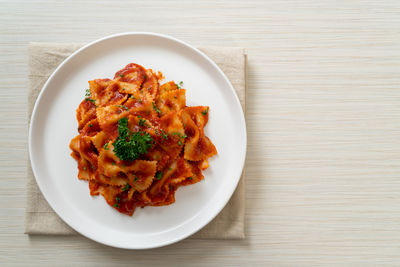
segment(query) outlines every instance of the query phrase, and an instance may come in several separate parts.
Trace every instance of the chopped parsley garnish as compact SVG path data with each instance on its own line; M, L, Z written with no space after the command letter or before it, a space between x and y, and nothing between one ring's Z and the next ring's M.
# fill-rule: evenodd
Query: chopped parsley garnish
M200 112L204 115L206 115L208 112L209 108L207 106L207 109L202 112Z
M155 128L155 133L160 136L164 139L168 139L168 135L164 132L164 130L159 131L156 129Z
M145 154L151 148L153 140L151 136L146 132L140 130L140 131L133 133L128 129L128 118L123 118L118 121L118 131L119 135L115 142L113 143L115 155L122 160L135 160L141 155Z
M193 177L189 177L186 179L191 180L193 179Z
M106 143L103 148L106 150L108 150L108 144L110 143Z
M114 162L110 163L113 165L116 165L116 163Z
M183 143L181 139L184 139L188 136L185 134L182 135L181 133L177 132L173 132L172 135L176 135L180 138L178 142L178 145L181 146L183 145Z
M116 197L116 202L120 202L120 197Z
M135 182L139 180L138 179L136 176L134 180Z
M130 98L135 99L137 99L132 95L131 94Z
M118 75L122 78L124 75L122 74Z
M145 73L143 76L143 79L147 79L147 77Z
M169 171L173 170L171 169L173 168L169 167Z
M159 172L157 172L155 176L156 179L159 180L162 178L163 172L161 171Z
M177 84L175 85L180 89L181 89L183 85L183 81L181 81Z
M141 98L138 102L141 104L142 102Z
M90 89L86 89L85 95L86 97L90 97Z
M125 91L125 88L122 88L123 91Z
M177 132L173 132L172 135L176 135L181 138L185 138L188 136L185 134L182 135L181 133Z
M95 100L87 97L88 98L85 98L86 101L90 101L92 104L96 106L96 104Z
M146 120L142 119L139 119L139 123L138 121L139 126L145 126L146 124Z
M154 102L152 102L153 107L153 111L154 109L157 113L161 113L160 109L156 106Z
M163 139L168 139L168 135L163 131L165 130L161 130L161 135Z
M117 106L126 110L129 110L129 108L123 105L119 105Z
M130 189L132 187L128 184L127 184L120 190L125 191L126 191Z
M91 124L89 124L89 127L93 127L93 125Z
M119 208L119 206L116 202L113 206L114 207Z

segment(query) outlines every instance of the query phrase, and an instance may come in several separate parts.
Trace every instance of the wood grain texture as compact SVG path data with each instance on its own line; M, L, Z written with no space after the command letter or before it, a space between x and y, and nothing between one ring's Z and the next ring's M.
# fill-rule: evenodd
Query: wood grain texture
M276 266L345 265L350 266L400 266L400 1L313 1L309 0L265 1L69 1L9 1L0 2L0 162L1 166L0 193L0 265L45 265L94 266L153 265ZM152 31L172 35L196 46L244 46L248 55L248 142L246 191L247 195L246 210L247 238L242 241L186 240L164 248L142 251L128 251L106 247L79 236L67 237L29 237L23 234L24 220L27 131L26 125L27 59L27 42L88 42L112 33L126 31Z

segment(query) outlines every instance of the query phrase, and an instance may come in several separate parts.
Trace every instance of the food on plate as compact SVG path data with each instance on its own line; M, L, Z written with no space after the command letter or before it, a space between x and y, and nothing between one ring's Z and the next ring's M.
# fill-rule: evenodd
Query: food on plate
M120 212L131 216L137 207L170 205L175 202L175 192L181 186L195 184L204 178L202 171L209 167L208 159L218 153L215 146L204 133L204 128L207 124L210 110L208 106L186 106L186 90L181 82L177 84L173 81L159 85L162 74L133 63L115 73L114 79L99 79L91 80L84 99L80 104L76 113L79 134L71 140L70 147L72 151L71 156L78 162L78 179L89 181L90 195L102 195L108 204Z

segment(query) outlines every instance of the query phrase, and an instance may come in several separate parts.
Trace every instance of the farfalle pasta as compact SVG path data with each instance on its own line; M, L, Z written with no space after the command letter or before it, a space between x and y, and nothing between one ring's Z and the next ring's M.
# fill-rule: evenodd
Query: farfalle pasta
M78 135L70 141L71 156L78 162L78 179L89 181L90 195L102 195L108 204L120 212L131 216L137 207L170 205L175 202L175 192L179 187L196 183L204 178L202 171L209 167L208 158L218 154L215 146L203 131L208 121L209 107L205 106L186 107L186 90L182 88L182 83L168 82L160 86L161 74L131 62L124 68L116 72L113 79L97 79L90 81L86 96L77 109Z

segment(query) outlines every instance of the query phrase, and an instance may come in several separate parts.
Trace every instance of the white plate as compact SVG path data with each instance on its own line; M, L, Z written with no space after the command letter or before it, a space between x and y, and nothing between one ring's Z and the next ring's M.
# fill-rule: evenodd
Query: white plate
M167 245L188 237L209 223L224 207L235 190L243 168L246 150L246 129L244 117L237 95L224 73L203 53L182 41L163 35L151 33L125 33L110 36L91 43L75 52L62 63L49 78L39 96L33 111L29 133L29 149L32 168L39 188L54 211L70 226L83 235L98 242L116 247L134 249L152 248ZM132 217L121 214L109 206L101 196L93 197L89 195L88 183L77 179L77 163L70 155L69 142L77 133L76 109L84 97L89 80L97 78L112 78L115 72L131 62L137 63L147 68L162 71L167 80L184 81L184 86L187 90L187 105L210 105L209 122L205 130L217 149L219 154L210 159L210 167L204 173L205 179L197 184L179 188L176 194L176 202L170 206L138 208Z

